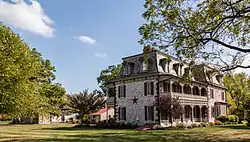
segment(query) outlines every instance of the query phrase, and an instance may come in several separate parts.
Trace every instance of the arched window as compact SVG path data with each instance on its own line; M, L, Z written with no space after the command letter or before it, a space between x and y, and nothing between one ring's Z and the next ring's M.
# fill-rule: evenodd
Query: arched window
M184 89L184 93L187 94L191 94L191 87L190 86L186 84L185 86L184 84L184 88L182 89Z
M201 96L207 96L207 92L205 88L202 88L201 91Z
M200 87L194 86L193 89L193 95L200 95L199 88Z

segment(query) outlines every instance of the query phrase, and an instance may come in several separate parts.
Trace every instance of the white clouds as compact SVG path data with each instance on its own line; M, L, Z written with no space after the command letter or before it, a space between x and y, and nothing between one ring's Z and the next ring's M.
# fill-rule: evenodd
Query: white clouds
M106 53L95 53L95 56L100 58L104 58L108 56Z
M90 44L95 44L97 41L94 39L90 37L86 36L79 36L75 37L75 38L85 43Z
M5 24L13 26L13 27L28 31L34 33L39 34L45 37L53 37L54 35L55 29L50 26L54 24L54 23L45 13L39 2L35 0L30 0L28 5L24 0L11 0L11 3L5 2L7 1L0 0L0 21L4 23Z

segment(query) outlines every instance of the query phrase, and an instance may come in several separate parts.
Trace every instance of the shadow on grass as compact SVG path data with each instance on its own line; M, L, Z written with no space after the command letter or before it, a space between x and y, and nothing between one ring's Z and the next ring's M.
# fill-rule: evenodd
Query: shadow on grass
M246 129L250 130L250 127L246 127L248 126L241 124L236 125L238 124L234 125L230 125L218 126L216 127L219 127L231 129Z
M249 142L250 140L250 139L244 139L246 140L240 139L235 140L217 139L213 139L211 136L208 140L208 137L203 137L196 133L196 135L186 135L178 134L173 135L169 134L164 135L158 134L160 135L148 135L147 133L143 134L137 134L139 133L131 134L125 134L127 133L117 134L106 133L104 134L82 135L75 135L67 136L63 138L51 138L33 139L29 139L23 140L25 139L18 139L8 140L5 142L12 142L16 141L23 142L34 142L41 141L39 142L52 141L71 142L75 141L94 142L102 142L106 141L111 142L157 142L222 142L220 141L227 142Z

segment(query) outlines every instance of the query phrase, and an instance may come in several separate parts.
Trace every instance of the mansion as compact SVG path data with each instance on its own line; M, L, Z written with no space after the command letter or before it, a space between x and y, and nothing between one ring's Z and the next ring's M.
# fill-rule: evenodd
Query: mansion
M165 123L169 122L157 111L157 99L164 95L168 95L172 97L178 97L181 105L184 111L184 114L173 121L178 122L190 123L199 122L213 122L219 115L226 115L226 108L227 106L225 93L226 89L223 84L222 75L218 73L214 72L213 68L202 65L195 65L191 69L187 64L180 60L170 56L153 48L146 54L139 54L123 58L122 68L120 73L108 88L113 88L115 91L115 95L112 99L114 103L114 115L117 123L137 123L138 125L142 125L146 123ZM184 75L189 76L189 81L181 81ZM144 62L146 58L147 62ZM190 83L183 83L188 82Z

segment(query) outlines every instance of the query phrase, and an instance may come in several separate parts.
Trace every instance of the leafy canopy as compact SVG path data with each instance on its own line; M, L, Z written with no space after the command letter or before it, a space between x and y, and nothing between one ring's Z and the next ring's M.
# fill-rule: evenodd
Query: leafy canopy
M138 29L142 37L139 42L140 44L153 46L168 51L168 53L178 57L186 61L202 61L217 67L224 71L232 70L238 67L246 68L250 68L250 66L243 66L242 63L247 53L250 53L250 22L250 9L249 0L203 0L199 1L181 0L145 0L145 6L146 10L143 16L146 21L147 22Z
M65 90L60 85L56 84L52 84L52 82L55 78L54 71L55 71L54 66L52 66L49 60L44 60L41 54L34 49L32 51L27 44L18 35L11 31L11 29L1 24L0 25L0 89L0 107L1 113L5 113L14 118L22 118L34 116L39 115L44 115L49 113L55 110L59 110L55 106L65 95ZM52 90L61 90L56 92ZM56 103L54 101L56 98Z
M71 108L74 113L78 113L81 118L83 118L85 115L90 113L90 112L103 107L105 103L105 99L103 94L99 91L95 90L92 92L87 91L89 90L84 90L84 91L74 94L67 96L69 97L70 105Z
M245 110L250 110L249 104L248 106L249 101L250 93L249 95L250 87L249 89L250 83L250 78L247 74L242 72L242 73L235 74L229 73L224 76L224 83L228 90L227 91L228 99L230 100L226 100L233 106L229 109L231 109L235 108L234 113L243 119L245 115Z
M110 83L112 79L115 79L117 77L121 70L122 66L123 65L119 64L117 65L112 65L108 67L108 68L101 71L100 75L97 79L99 85L102 90L105 94L108 92L108 88L107 87L108 83Z

